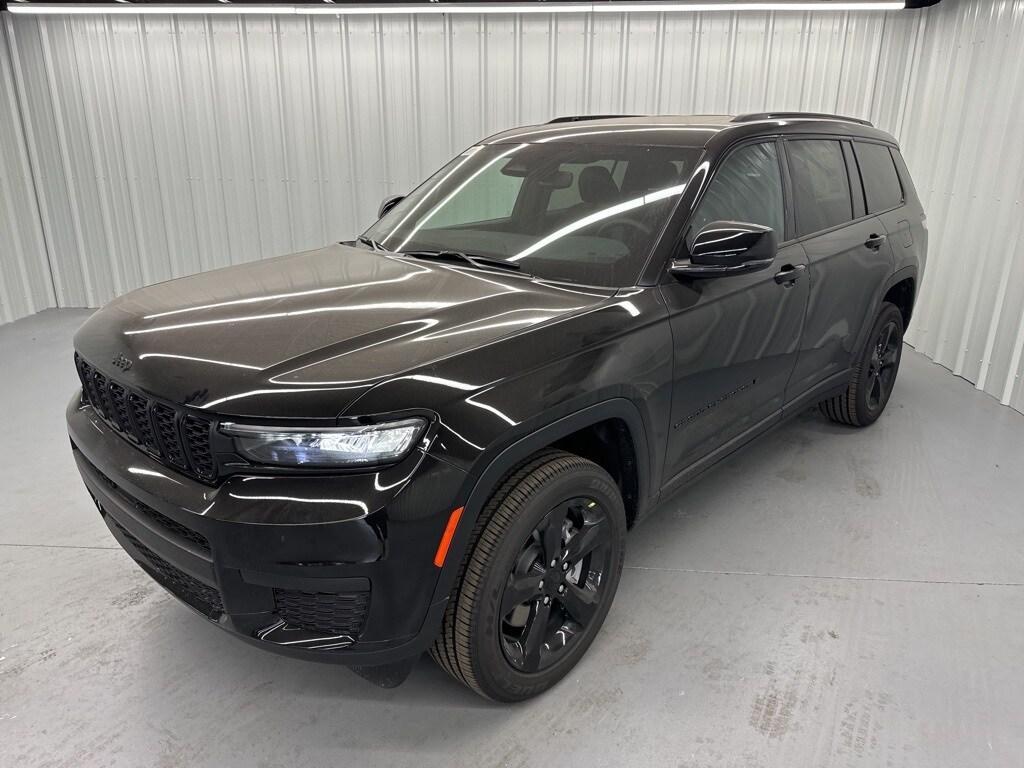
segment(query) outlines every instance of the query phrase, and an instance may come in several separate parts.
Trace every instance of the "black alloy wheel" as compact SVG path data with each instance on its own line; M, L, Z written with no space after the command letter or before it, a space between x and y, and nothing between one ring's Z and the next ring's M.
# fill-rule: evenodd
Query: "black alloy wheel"
M619 489L612 477L598 465L579 456L550 449L529 458L503 480L479 514L431 656L452 677L488 699L507 702L520 701L539 694L561 680L583 656L600 629L614 597L622 570L627 516Z
M896 368L902 343L902 333L895 321L891 320L883 326L875 340L868 366L867 387L867 405L872 410L879 409L891 393L896 374Z
M611 526L597 501L587 497L575 497L559 504L547 514L526 540L505 585L500 607L502 648L508 661L517 669L530 673L548 668L568 652L594 619L604 594L602 582L611 565Z
M868 336L865 346L855 364L849 384L844 392L821 402L819 406L821 412L833 421L844 424L863 427L872 424L883 412L892 393L901 360L904 330L903 314L893 303L884 302Z

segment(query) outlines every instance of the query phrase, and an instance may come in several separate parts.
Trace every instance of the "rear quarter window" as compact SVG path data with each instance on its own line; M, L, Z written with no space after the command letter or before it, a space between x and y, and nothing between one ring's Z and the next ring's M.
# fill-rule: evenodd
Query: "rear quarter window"
M868 212L874 213L891 209L898 206L903 202L904 196L899 177L890 149L885 145L858 141L853 144L863 183Z

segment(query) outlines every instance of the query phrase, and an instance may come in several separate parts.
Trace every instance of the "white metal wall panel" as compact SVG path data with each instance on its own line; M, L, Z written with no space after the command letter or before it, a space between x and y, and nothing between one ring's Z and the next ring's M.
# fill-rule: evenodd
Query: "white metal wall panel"
M1024 0L945 0L938 7L915 13L655 13L546 16L182 17L7 18L14 66L4 70L2 119L10 123L15 100L30 131L20 144L3 131L3 180L24 186L31 161L40 205L36 217L10 206L34 205L33 195L0 187L0 221L18 220L0 232L0 244L20 256L0 263L2 320L48 305L49 271L60 306L96 305L127 289L184 274L306 248L351 236L371 221L380 198L408 188L479 137L510 127L574 113L730 113L770 108L827 111L866 116L901 139L930 216L932 247L927 279L909 338L921 350L1016 408L1024 410L1024 256L1021 251L1024 75L1014 63L1024 45Z
M25 119L31 130L40 179L41 215L60 305L95 305L137 286L193 272L323 244L351 235L372 220L380 198L406 189L460 150L486 134L560 114L614 112L725 112L774 107L869 112L886 84L872 78L878 61L892 58L881 43L894 15L829 13L647 14L625 15L294 18L258 17L66 17L13 19Z
M907 99L900 133L906 156L928 211L931 238L928 271L909 339L918 349L1018 410L1024 411L1022 351L1024 344L1024 173L1024 71L1019 63L1024 44L1024 0L990 0L986 2L944 2L929 13L922 28L917 71Z
M21 128L6 28L0 30L0 323L9 322L56 304L46 258L46 251L36 204L27 148Z

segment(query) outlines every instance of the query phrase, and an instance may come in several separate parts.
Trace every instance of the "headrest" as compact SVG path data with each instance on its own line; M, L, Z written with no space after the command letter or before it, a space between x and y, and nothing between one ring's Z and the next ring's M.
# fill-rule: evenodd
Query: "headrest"
M670 187L678 183L678 171L671 161L654 158L632 159L628 164L623 181L623 194L633 196Z
M580 196L583 201L590 204L603 204L615 201L619 196L619 191L609 171L603 166L590 165L586 167L580 172L578 184Z

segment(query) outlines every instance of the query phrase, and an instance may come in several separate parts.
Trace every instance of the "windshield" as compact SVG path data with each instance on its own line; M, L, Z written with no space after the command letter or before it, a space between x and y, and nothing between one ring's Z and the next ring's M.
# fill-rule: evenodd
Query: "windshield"
M441 169L363 234L391 252L450 251L511 262L527 273L547 279L610 287L633 285L670 214L702 150L693 147L574 144L560 142L474 146Z

